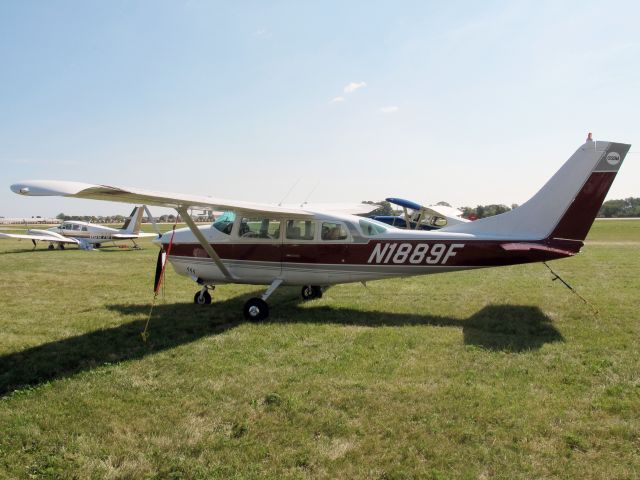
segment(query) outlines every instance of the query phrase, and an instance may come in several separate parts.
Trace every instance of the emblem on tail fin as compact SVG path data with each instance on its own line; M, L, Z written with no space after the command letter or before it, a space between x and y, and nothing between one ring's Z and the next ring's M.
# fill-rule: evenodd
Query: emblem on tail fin
M616 152L609 152L606 157L606 162L613 166L618 164L620 161L620 155Z

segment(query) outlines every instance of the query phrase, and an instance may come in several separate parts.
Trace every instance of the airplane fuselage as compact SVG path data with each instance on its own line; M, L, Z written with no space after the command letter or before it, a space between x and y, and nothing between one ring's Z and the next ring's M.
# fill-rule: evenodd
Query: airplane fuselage
M542 261L571 256L581 249L582 242L571 241L509 238L501 239L481 238L471 234L448 233L440 231L408 231L374 223L376 232L370 227L371 220L355 216L330 216L317 214L314 220L305 222L311 227L305 239L288 238L287 225L295 220L282 219L270 220L273 234L266 238L246 238L239 234L241 220L237 218L230 233L223 233L213 226L199 228L234 278L234 283L269 284L276 278L282 279L284 285L328 285L342 283L370 281L378 279L438 273L468 269ZM169 259L176 272L208 285L229 282L188 228L175 231ZM335 241L324 234L326 225L339 225L346 237ZM158 240L166 251L172 235L170 231Z
M35 234L47 234L50 232L68 238L75 238L83 240L94 245L114 240L114 234L120 234L124 232L118 229L89 223L80 221L66 221L61 224L44 230L36 229L31 229L27 232Z

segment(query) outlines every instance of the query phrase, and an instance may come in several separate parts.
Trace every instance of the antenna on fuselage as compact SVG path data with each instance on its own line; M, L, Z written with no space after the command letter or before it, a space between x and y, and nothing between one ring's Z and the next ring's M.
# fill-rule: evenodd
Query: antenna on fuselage
M299 177L294 183L284 196L280 201L277 206L281 206L284 201L301 180L301 177Z
M302 206L306 204L311 196L315 191L319 185L320 183L320 181L318 180L313 188L304 200L300 206L302 207Z

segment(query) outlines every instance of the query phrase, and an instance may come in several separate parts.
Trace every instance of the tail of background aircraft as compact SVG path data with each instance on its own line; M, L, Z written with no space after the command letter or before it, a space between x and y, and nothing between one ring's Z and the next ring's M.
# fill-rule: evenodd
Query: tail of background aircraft
M133 234L137 235L140 231L142 218L144 214L144 206L136 206L133 210L130 216L126 219L124 224L121 230L126 233Z
M630 148L628 144L592 141L590 138L582 145L544 186L529 200L518 208L502 214L472 222L446 227L440 231L467 233L509 239L552 240L574 240L580 242L584 240L625 157Z

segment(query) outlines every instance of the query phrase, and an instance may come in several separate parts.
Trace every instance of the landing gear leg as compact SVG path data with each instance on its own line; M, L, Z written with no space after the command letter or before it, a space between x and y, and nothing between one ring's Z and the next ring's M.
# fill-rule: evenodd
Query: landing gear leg
M212 298L209 292L209 288L212 292L215 288L214 286L203 285L202 289L195 294L194 299L194 304L205 305L211 304Z
M273 292L282 284L283 280L281 279L275 279L260 298L256 297L250 298L245 304L243 310L245 319L252 321L258 321L265 320L269 315L269 308L266 301Z

